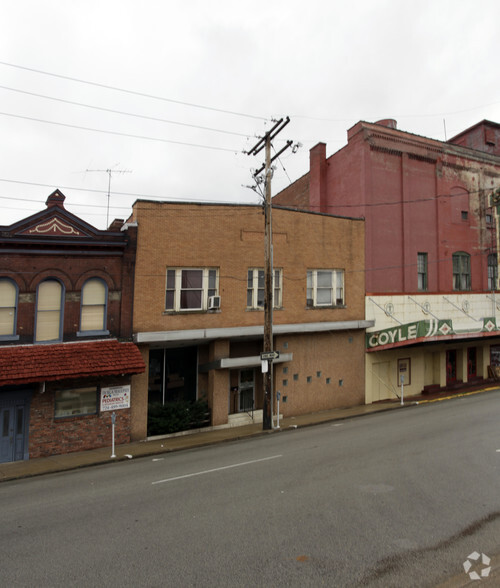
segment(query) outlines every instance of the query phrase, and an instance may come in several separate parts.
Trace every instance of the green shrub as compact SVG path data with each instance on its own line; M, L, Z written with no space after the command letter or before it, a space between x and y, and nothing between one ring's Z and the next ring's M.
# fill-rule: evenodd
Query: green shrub
M200 428L210 424L210 413L207 401L198 400L193 402L187 401L180 401L163 404L159 403L153 403L148 406L148 436L168 434L186 430Z

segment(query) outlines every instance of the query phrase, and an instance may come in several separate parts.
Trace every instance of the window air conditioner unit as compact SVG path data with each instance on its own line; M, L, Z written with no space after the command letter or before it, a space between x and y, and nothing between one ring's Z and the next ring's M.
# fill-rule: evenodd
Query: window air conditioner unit
M220 296L210 296L208 299L208 309L210 310L219 309L220 307Z

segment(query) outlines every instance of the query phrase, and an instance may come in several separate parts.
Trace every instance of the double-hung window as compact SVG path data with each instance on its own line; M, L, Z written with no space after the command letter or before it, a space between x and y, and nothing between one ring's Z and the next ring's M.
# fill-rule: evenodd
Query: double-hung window
M265 293L265 273L263 269L255 268L249 268L247 276L247 308L256 309L264 309ZM282 269L273 269L273 282L272 286L273 290L273 308L280 308L282 305Z
M471 272L470 255L464 252L457 252L452 255L453 271L453 289L456 291L467 291L471 289Z
M40 342L60 341L62 338L62 321L63 311L64 289L63 285L56 279L47 279L40 283L37 290L36 320L35 341Z
M167 311L197 311L208 310L209 306L209 299L218 295L218 268L167 268L166 291L166 300L165 307Z
M14 282L9 279L4 278L0 278L0 338L15 338L16 328L16 321L18 294L18 289Z
M418 288L419 291L427 291L428 285L428 253L417 253L417 266Z
M324 307L341 306L345 304L344 291L344 270L336 269L329 270L318 269L307 271L307 306L312 307Z
M80 334L85 333L97 333L105 332L106 328L107 285L104 281L98 278L91 278L85 282L82 289L81 302Z

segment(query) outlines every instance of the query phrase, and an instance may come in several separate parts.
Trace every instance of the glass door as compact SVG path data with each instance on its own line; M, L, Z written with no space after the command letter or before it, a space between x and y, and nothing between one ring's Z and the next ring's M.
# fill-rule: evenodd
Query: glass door
M252 411L254 407L254 369L247 369L239 371L239 412L245 412Z

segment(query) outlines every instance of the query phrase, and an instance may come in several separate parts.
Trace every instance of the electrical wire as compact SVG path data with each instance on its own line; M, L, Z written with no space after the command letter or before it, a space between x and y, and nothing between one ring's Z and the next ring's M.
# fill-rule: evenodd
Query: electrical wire
M168 98L109 85L64 75L28 67L1 61L0 65L9 67L66 80L114 91L120 92L128 94L171 103L194 108L217 112L224 114L232 115L264 121L269 120L265 117L223 109Z
M226 134L242 137L248 137L248 134L241 133L197 125L175 121L144 115L133 113L92 105L55 97L35 93L23 90L0 85L0 88L5 90L54 101L109 113L116 114L169 124L198 129L201 130Z
M207 145L184 142L173 140L131 134L114 131L93 128L80 126L67 123L63 123L14 114L10 113L0 112L0 115L13 117L15 118L59 126L69 128L107 134L111 135L159 142L200 148L234 153L238 153L240 149L232 149Z

